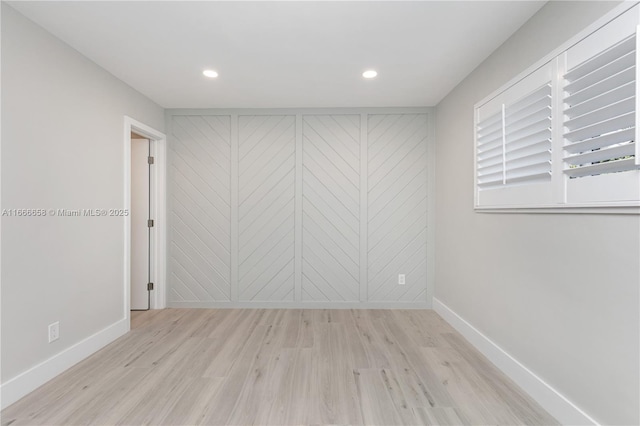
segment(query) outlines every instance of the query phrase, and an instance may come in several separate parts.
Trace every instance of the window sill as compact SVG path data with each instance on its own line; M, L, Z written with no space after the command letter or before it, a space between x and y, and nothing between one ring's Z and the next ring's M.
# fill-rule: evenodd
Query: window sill
M561 206L522 206L514 207L510 206L490 207L474 207L475 213L518 213L551 214L603 214L626 215L640 215L640 204L634 205L577 205L569 206L565 205Z

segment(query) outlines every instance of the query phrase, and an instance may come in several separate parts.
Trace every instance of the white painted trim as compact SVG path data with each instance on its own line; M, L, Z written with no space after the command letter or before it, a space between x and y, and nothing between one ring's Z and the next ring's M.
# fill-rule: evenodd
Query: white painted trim
M520 207L507 207L495 208L483 207L475 208L475 213L526 213L555 214L559 213L580 214L605 214L628 215L636 215L640 214L640 207L636 206L610 206L580 205L566 205L561 207L541 207L526 206Z
M1 172L1 168L2 160L1 162L2 144L2 139L0 135L0 189L2 187L1 182L1 178L2 174ZM0 406L0 410L5 406L1 404L4 400L3 395L4 394L2 385L0 385ZM2 275L2 261L3 257L1 255L1 243L0 246L0 278ZM1 302L2 296L2 291L1 278L0 279L0 312L2 304ZM2 358L0 355L0 371L2 371ZM0 197L0 212L2 209L2 197ZM1 100L2 85L0 81L0 98ZM2 7L0 7L0 22L2 22L1 14ZM2 235L1 228L2 228L1 224L2 222L0 219L0 235ZM2 136L1 125L1 119L0 122L0 134ZM1 110L1 101L0 104L0 117L2 117ZM0 70L2 69L1 66L1 54L0 57ZM1 311L0 316L1 318ZM0 37L1 40L1 34Z
M124 240L123 261L123 289L124 295L123 316L130 325L130 305L131 301L130 286L131 263L130 259L131 255L131 220L130 215L124 216L124 227L123 236ZM131 205L131 126L129 123L129 118L125 116L124 135L123 186L123 209L130 209Z
M131 131L151 139L154 152L155 161L153 171L153 176L155 183L155 191L152 205L154 218L155 238L152 246L154 291L152 295L151 304L151 309L161 309L166 307L166 245L167 219L166 180L167 156L166 135L130 117L124 116L124 209L131 210ZM124 290L124 318L130 322L130 278L131 222L130 215L124 217L124 269L123 274Z
M154 252L153 254L156 261L154 265L154 275L156 290L152 299L152 309L162 309L166 307L166 295L167 291L166 278L166 270L167 247L166 249L168 223L167 216L167 202L166 198L167 178L167 152L166 135L163 139L155 140L155 162L154 171L156 195L154 208L156 229L156 240L153 248Z
M195 308L218 309L324 309L430 309L429 303L425 302L342 302L301 302L289 301L281 302L263 301L215 302L197 302L169 302L169 308Z
M477 349L535 400L554 417L563 424L570 425L600 425L597 421L590 416L512 356L442 302L434 296L433 301L433 309L459 332Z
M122 319L117 322L79 342L24 372L8 380L0 386L2 410L36 389L63 372L123 335L129 331L129 320Z

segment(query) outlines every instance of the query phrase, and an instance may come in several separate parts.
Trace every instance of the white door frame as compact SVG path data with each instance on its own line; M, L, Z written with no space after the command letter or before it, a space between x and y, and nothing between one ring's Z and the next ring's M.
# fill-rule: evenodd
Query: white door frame
M154 220L155 238L152 238L151 247L152 281L154 285L150 309L162 309L166 307L166 170L166 135L125 115L124 120L124 207L129 213L124 219L124 316L130 322L130 301L131 245L131 142L131 132L136 133L150 140L154 159L151 176L153 184L152 205L151 216Z

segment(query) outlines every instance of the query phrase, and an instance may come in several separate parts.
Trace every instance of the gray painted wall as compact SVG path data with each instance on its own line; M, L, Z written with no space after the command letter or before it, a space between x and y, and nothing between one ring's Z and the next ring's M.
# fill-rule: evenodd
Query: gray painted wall
M169 220L168 300L171 306L265 305L270 306L351 306L360 304L429 306L431 291L428 285L427 246L428 155L430 137L429 110L327 110L320 113L299 109L286 111L241 112L174 110L168 112L169 138ZM400 272L406 274L406 286L397 285Z
M640 220L638 216L606 215L473 213L473 105L614 7L616 2L550 2L468 77L437 106L437 178L436 283L435 296L591 416L604 424L639 424L639 346Z
M122 208L124 195L123 116L128 115L159 130L164 128L163 110L158 106L19 14L2 2L2 208ZM9 379L124 318L123 282L124 222L122 218L60 217L28 218L2 217L2 381ZM49 344L47 340L47 326L54 321L60 321L60 340Z

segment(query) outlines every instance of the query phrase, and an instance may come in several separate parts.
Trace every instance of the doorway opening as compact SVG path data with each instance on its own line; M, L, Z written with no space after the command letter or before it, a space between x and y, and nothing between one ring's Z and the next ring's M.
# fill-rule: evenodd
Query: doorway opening
M131 136L131 209L129 213L131 217L131 250L130 311L145 311L151 309L151 293L153 289L152 260L151 246L154 235L152 212L152 199L154 191L152 173L153 157L151 140L132 131Z
M166 162L166 136L160 132L125 116L125 168L124 172L125 194L125 249L124 287L125 317L130 320L130 312L135 311L165 308L166 298L165 294L166 224L165 190Z

